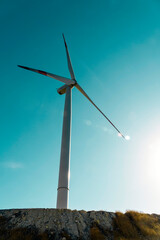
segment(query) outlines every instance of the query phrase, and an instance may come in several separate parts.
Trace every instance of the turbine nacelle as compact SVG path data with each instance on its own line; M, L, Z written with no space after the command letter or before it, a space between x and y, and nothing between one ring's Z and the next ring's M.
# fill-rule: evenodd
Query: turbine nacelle
M72 89L74 86L73 84L69 85L66 84L61 87L57 89L58 94L62 95L66 93L66 90L68 86ZM75 84L76 84L76 83L75 82Z

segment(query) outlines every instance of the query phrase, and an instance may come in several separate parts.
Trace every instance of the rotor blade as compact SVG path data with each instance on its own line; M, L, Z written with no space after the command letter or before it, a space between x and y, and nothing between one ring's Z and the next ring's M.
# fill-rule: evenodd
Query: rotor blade
M65 39L64 34L62 34L63 37L66 50L67 59L69 71L72 79L75 79L75 77L73 69L71 62L71 61L68 49Z
M53 74L43 71L27 67L19 65L18 66L18 67L23 68L27 70L28 70L41 74L55 79L64 83L68 85L75 84L75 81L74 80L63 77Z
M85 92L80 86L79 84L76 84L75 87L89 100L97 109L109 122L116 130L120 135L121 136L125 139L125 137L117 128L109 119L95 104L94 103Z

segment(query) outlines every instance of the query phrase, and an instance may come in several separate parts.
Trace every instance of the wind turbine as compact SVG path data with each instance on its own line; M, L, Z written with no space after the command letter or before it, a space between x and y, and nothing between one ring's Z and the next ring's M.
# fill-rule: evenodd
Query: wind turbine
M71 78L62 77L48 72L35 69L19 65L17 66L19 67L53 78L62 82L65 83L62 87L60 87L57 91L60 95L65 94L65 102L63 120L63 128L62 132L61 151L60 162L59 173L59 177L57 193L57 208L62 209L68 209L69 187L70 163L70 156L71 134L71 123L72 101L72 88L75 87L82 93L107 120L114 127L118 133L118 135L126 139L127 139L118 129L109 119L95 104L81 87L76 81L68 49L65 39L64 34L62 34L64 41L66 51L68 66Z

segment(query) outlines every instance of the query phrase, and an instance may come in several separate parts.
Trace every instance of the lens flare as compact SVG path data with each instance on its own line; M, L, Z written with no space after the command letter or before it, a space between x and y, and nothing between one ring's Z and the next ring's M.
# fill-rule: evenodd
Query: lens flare
M122 134L120 133L118 133L118 137L122 137Z
M125 136L126 141L127 140L130 140L130 136Z

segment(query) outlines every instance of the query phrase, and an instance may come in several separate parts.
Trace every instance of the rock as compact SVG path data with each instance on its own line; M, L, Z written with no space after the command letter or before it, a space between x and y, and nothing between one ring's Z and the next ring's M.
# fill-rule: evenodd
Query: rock
M112 222L115 215L114 213L109 213L102 211L97 212L93 211L88 212L84 211L74 211L63 209L16 209L11 210L0 210L0 224L0 229L1 237L5 232L5 240L8 240L12 238L6 237L13 235L21 236L21 239L19 240L27 239L23 238L26 234L31 233L39 239L72 240L85 239L83 240L93 239L94 232L98 236L104 236L103 240L104 239L111 239L111 232L113 231ZM45 233L45 238L43 237ZM21 235L21 231L23 234Z

